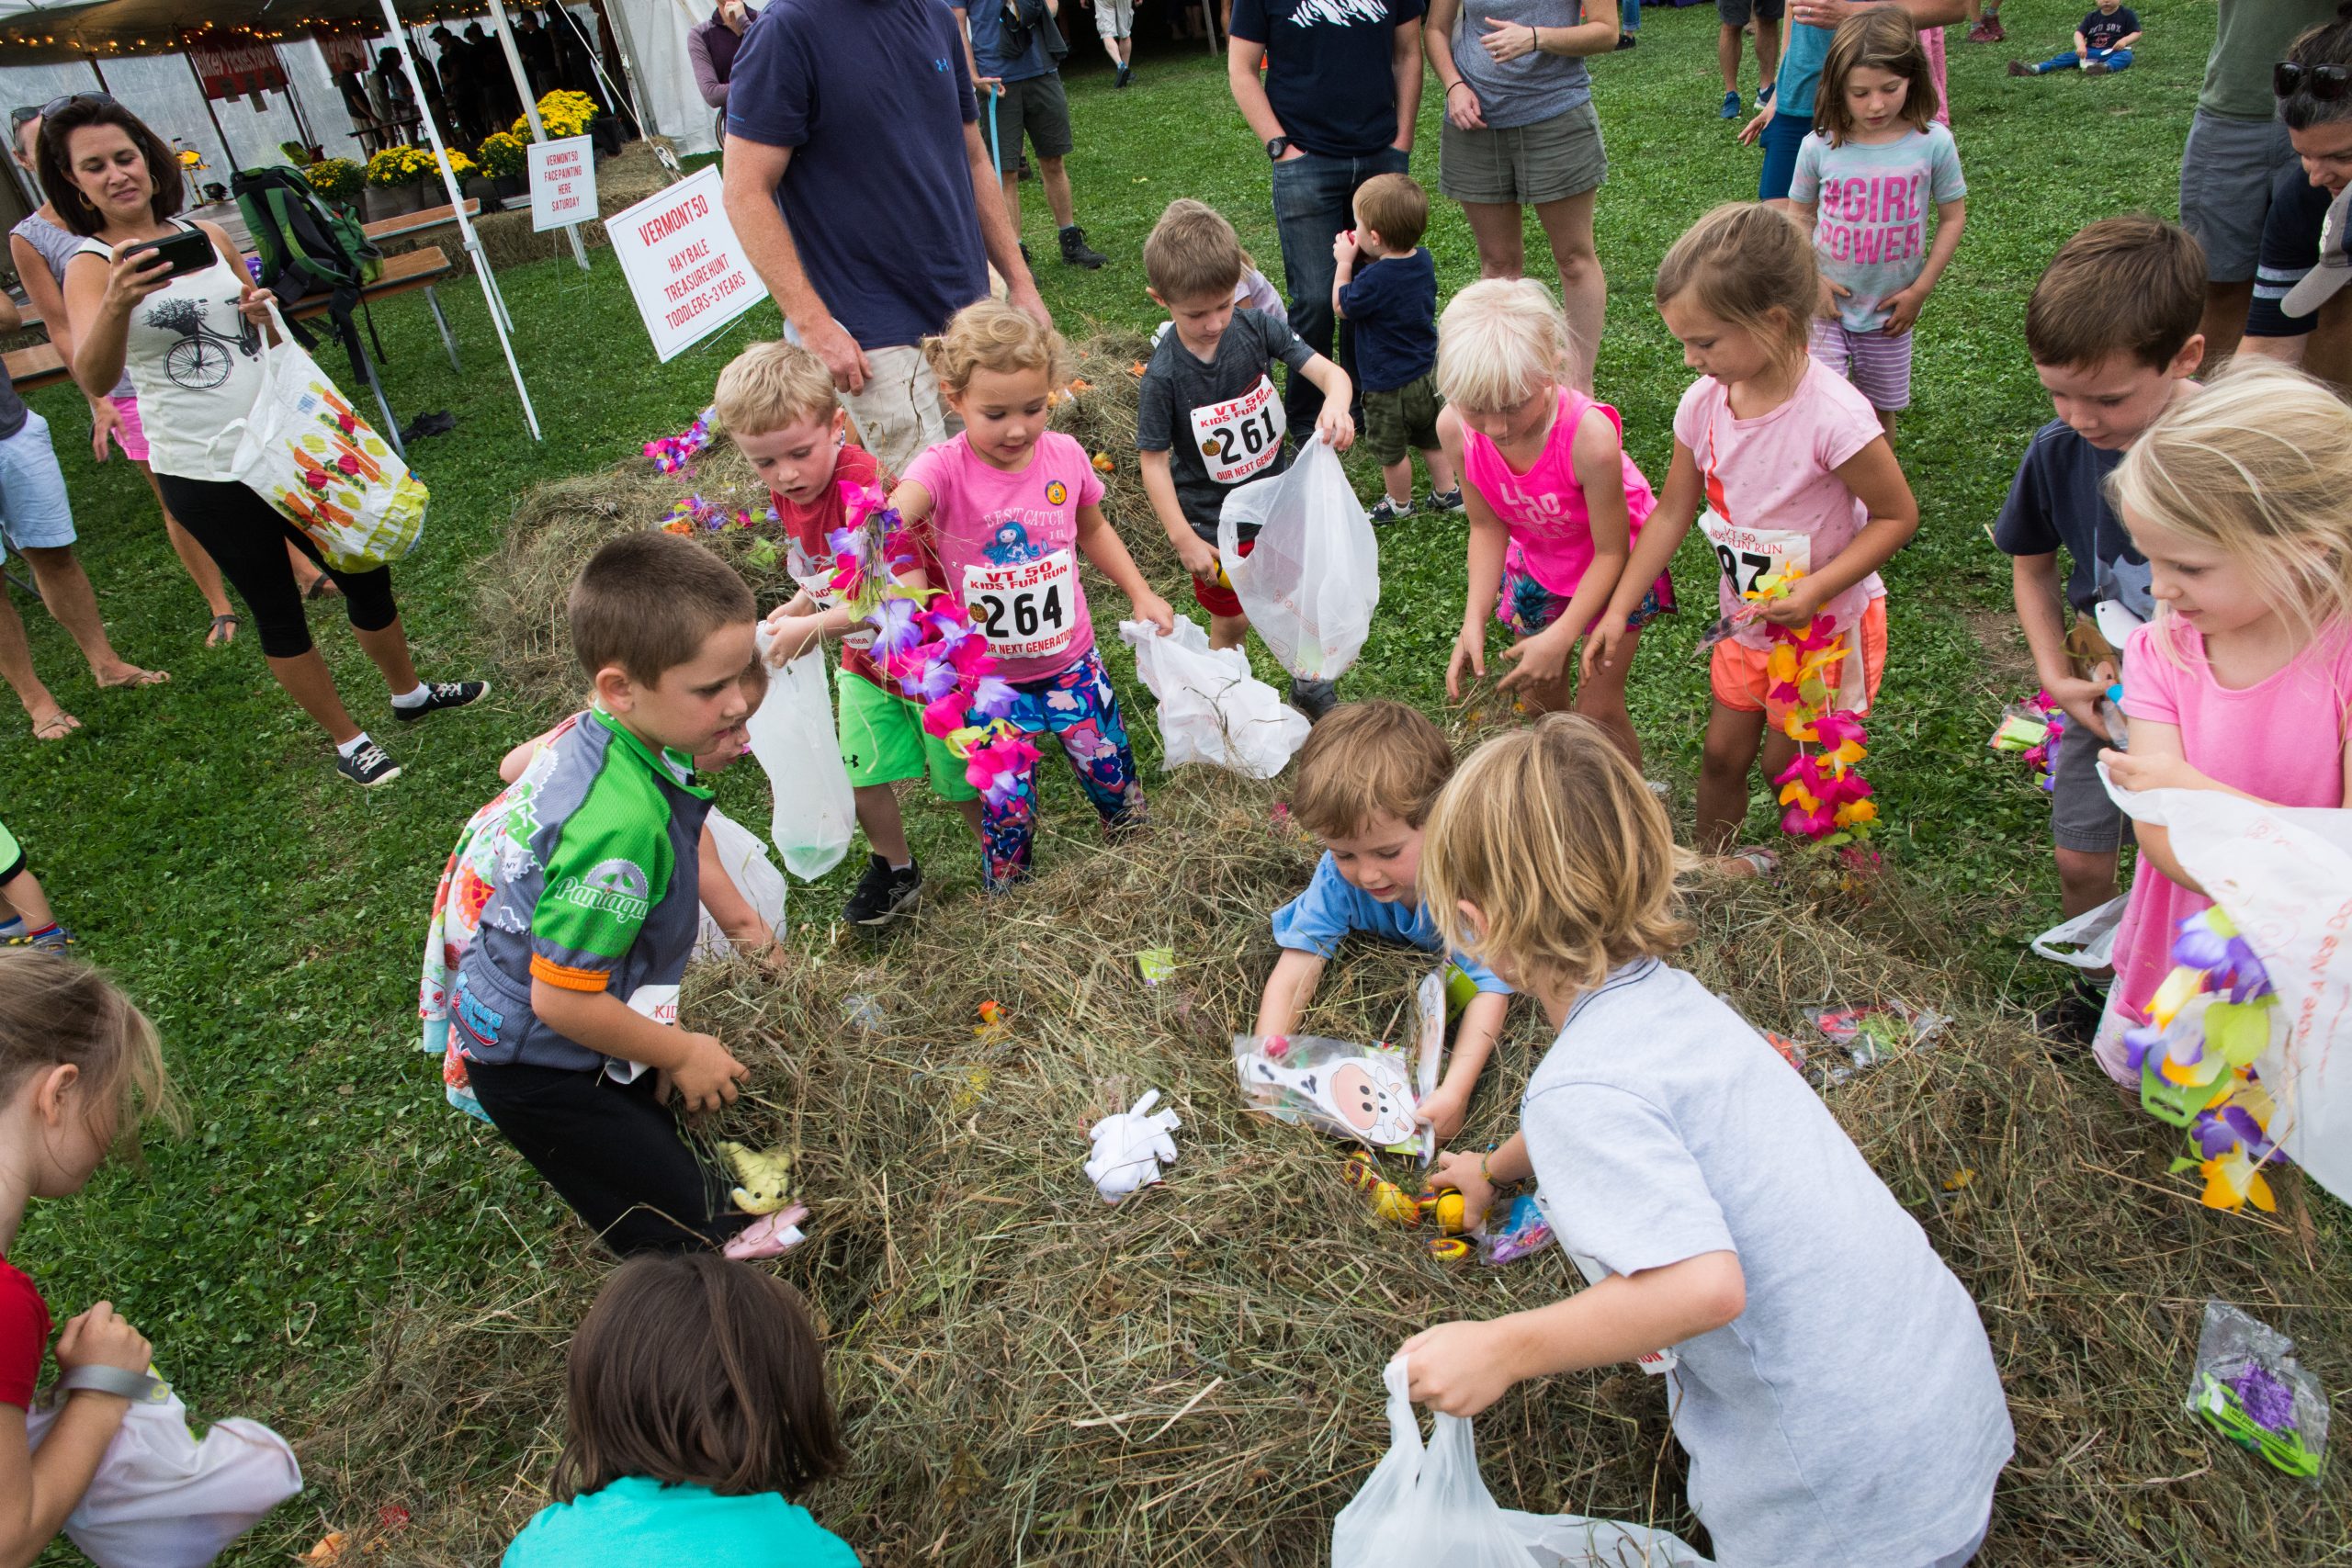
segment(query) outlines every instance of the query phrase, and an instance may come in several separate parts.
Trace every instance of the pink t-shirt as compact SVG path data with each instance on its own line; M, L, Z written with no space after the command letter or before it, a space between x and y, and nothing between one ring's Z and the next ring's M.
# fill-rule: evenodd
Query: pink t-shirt
M1532 576L1563 599L1573 594L1595 557L1589 506L1573 466L1574 436L1587 411L1598 409L1623 438L1619 412L1570 388L1560 388L1555 416L1542 451L1526 474L1515 473L1491 440L1464 426L1465 477L1510 532L1506 569ZM1636 537L1656 503L1653 490L1630 456L1621 453L1623 491L1631 526L1628 537Z
M2191 626L2177 621L2147 625L2132 631L2123 650L2123 708L2126 717L2177 726L2187 762L2220 784L2284 807L2335 809L2344 807L2345 753L2352 737L2352 630L2339 628L2322 636L2274 675L2241 691L2222 688L2205 661L2201 637ZM2140 862L2115 946L2118 998L2139 1017L2172 966L2170 952L2179 920L2209 907L2211 901L2173 883L2143 857ZM2155 639L2165 624L2177 627L2179 662L2167 656Z
M1674 435L1693 453L1703 480L1706 502L1698 522L1721 566L1718 601L1725 617L1751 604L1740 595L1785 562L1793 561L1808 574L1826 567L1850 544L1868 520L1867 509L1834 471L1883 434L1877 413L1860 392L1820 362L1809 358L1795 392L1779 407L1753 419L1734 418L1724 385L1709 376L1687 389L1674 417ZM1884 595L1883 584L1875 572L1820 607L1842 631L1856 625L1870 599ZM1770 649L1766 622L1752 618L1738 623L1733 638L1756 650Z
M1078 567L1075 545L1080 508L1099 503L1104 489L1080 442L1050 430L1040 436L1026 468L1017 472L1001 471L973 452L964 434L927 448L910 465L904 480L922 487L934 500L927 529L948 592L955 593L988 640L1001 677L1014 683L1045 680L1067 671L1092 649L1095 640Z

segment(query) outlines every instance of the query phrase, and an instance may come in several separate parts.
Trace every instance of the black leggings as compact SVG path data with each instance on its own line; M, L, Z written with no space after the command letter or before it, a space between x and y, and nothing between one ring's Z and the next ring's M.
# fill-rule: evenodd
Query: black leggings
M387 566L355 575L326 565L314 543L251 489L237 482L199 480L159 472L154 476L169 512L203 547L249 607L264 654L274 659L296 658L312 649L300 595L283 546L288 541L328 573L342 591L351 626L363 632L391 626L398 616Z

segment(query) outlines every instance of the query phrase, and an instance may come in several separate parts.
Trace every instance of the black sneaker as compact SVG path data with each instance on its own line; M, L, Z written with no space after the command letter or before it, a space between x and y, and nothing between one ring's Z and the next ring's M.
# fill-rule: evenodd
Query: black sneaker
M1408 500L1401 504L1384 494L1367 513L1368 520L1375 526L1386 526L1410 518L1414 513L1413 503Z
M1464 503L1459 484L1452 490L1442 492L1432 492L1430 502L1432 511L1439 513L1449 513L1463 511Z
M371 739L364 741L350 756L338 755L335 767L345 778L364 788L372 788L399 777L401 769Z
M903 870L894 870L881 854L870 854L868 868L844 907L842 918L846 922L869 928L883 926L914 910L921 897L922 877L919 865L911 863Z
M1100 269L1108 258L1086 245L1083 229L1073 225L1060 229L1059 236L1062 262L1087 270Z
M2032 1026L2036 1033L2051 1041L2082 1046L2092 1044L2105 1010L2106 997L2096 986L2078 977L2064 998L2032 1014Z
M413 722L435 711L471 705L490 692L489 683L482 681L425 683L426 696L424 702L408 706L393 704L396 717L404 722Z
M1328 715L1338 704L1335 683L1329 681L1294 678L1289 688L1290 703L1313 722Z
M1116 68L1115 88L1123 89L1129 85L1133 78L1133 70L1130 64L1122 62Z

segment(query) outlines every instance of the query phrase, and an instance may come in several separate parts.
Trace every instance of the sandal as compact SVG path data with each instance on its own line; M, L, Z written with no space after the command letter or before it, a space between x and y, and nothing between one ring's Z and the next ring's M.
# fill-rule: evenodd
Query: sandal
M209 649L230 646L235 640L236 629L242 626L242 617L232 613L218 615L211 617L204 646Z
M133 672L126 679L96 682L99 690L109 690L148 687L168 682L171 678L167 671L131 668Z
M46 716L33 720L33 732L37 739L47 741L62 740L82 727L81 721L60 706Z
M340 587L328 573L322 572L304 589L303 597L306 601L314 602L341 596Z

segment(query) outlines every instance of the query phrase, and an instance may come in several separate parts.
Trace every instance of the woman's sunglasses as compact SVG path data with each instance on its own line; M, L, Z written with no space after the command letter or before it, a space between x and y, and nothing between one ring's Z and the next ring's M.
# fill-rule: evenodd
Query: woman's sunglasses
M39 107L28 106L17 107L11 113L11 131L20 131L24 125L36 118L45 118L59 113L75 102L89 102L110 105L117 103L110 94L92 91L71 94L55 98Z
M2283 99L2300 92L2321 101L2336 101L2352 95L2352 68L2340 64L2306 65L2292 62L2282 62L2275 65L2273 79L2275 96Z

